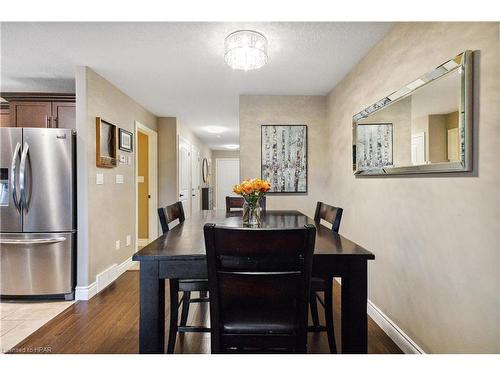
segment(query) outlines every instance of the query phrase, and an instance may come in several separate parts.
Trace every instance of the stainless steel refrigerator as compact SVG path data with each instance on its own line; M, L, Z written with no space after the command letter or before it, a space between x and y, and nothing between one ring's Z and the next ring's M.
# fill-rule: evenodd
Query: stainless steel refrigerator
M1 279L0 290L2 298L21 297L44 297L48 298L61 297L68 299L74 299L76 246L76 188L75 154L76 138L72 129L21 128L0 128L0 171L1 179L0 208L0 229Z

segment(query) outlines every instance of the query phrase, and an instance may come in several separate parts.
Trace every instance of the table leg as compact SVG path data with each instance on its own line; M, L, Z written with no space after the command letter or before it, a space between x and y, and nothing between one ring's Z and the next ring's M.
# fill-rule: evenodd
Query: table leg
M342 353L357 353L366 354L368 350L368 340L367 297L367 262L364 260L350 264L348 275L342 277L341 294L342 303L341 303L342 347Z
M148 353L164 353L165 337L165 280L159 278L159 265L158 261L142 261L140 265L140 306L139 351L141 354Z

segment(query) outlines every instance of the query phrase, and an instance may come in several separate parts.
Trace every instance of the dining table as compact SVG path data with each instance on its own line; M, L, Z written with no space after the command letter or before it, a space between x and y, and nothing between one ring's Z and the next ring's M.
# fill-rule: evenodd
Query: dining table
M180 223L134 254L132 260L140 262L140 302L139 353L165 353L165 279L207 279L207 266L203 228L205 224L210 223L227 227L244 227L241 211L226 212L225 210L202 210ZM308 224L316 225L316 234L312 276L333 280L334 276L341 279L341 353L367 353L368 345L367 294L367 271L368 261L376 258L374 254L299 211L291 210L262 210L260 228L298 228Z

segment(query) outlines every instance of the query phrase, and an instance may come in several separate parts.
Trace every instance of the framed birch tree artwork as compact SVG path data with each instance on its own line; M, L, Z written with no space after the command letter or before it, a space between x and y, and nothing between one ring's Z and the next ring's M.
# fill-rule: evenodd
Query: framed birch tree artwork
M357 134L356 157L355 164L357 161L359 170L374 169L378 169L393 165L393 123L383 123L365 124L359 123L357 129Z
M261 178L271 182L271 190L267 193L307 193L307 125L261 125Z

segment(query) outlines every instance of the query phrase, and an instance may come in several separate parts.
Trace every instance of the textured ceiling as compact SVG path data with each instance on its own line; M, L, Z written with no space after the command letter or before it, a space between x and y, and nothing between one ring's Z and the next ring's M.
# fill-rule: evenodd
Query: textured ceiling
M75 66L86 65L96 71L157 116L175 116L215 150L228 143L238 143L238 98L240 94L293 95L326 95L382 37L390 27L390 23L314 23L196 23L1 23L1 91L73 91ZM232 31L244 28L254 29L264 34L269 39L269 63L259 70L247 72L234 71L226 65L223 58L223 39ZM204 126L221 126L229 129L218 137L203 130Z

